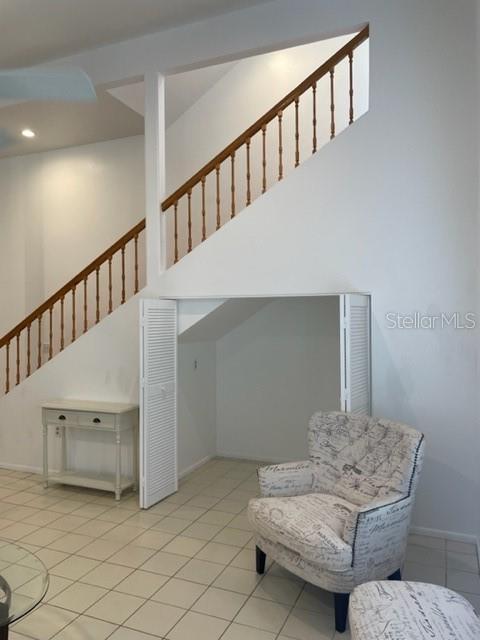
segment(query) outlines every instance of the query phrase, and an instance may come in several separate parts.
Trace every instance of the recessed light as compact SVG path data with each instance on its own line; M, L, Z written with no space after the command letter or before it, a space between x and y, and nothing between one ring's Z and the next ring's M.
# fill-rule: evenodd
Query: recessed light
M34 138L36 134L35 133L35 132L28 128L21 131L22 135L27 138Z

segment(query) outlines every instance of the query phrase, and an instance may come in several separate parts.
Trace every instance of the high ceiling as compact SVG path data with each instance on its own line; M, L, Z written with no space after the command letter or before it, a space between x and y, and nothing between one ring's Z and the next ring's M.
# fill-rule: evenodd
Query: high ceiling
M5 132L11 143L4 147L0 145L0 158L39 152L143 134L144 126L143 117L126 106L105 91L97 90L97 101L93 103L29 102L22 102L0 108L0 129ZM32 129L37 134L35 138L29 139L22 137L21 131L26 128Z
M0 68L26 66L69 55L79 51L197 21L210 17L264 3L269 0L0 0L1 37L0 42Z
M144 94L143 81L106 91L102 87L97 87L98 100L94 103L30 102L0 101L0 132L4 132L12 143L5 146L0 145L0 158L22 155L136 135L143 134ZM233 67L235 63L217 65L166 77L166 125L169 126L178 118L224 75ZM32 129L37 135L32 139L22 138L21 131L26 128Z

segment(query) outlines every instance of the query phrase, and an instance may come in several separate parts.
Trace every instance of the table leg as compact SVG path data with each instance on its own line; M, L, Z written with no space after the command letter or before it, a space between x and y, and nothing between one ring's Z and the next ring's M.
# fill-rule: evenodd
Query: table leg
M139 473L139 429L137 424L137 427L133 429L133 487L133 491L138 491Z
M115 488L115 499L119 502L121 495L121 443L120 432L118 429L116 432L116 465Z
M60 427L62 431L61 432L61 470L63 473L66 469L66 427L64 426Z
M43 469L44 487L48 489L48 425L44 423L43 428ZM0 639L1 640L1 635Z

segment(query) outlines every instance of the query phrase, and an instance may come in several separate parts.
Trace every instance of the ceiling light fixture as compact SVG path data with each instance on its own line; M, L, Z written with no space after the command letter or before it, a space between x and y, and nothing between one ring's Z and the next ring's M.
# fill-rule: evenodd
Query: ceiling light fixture
M21 131L22 135L27 138L34 138L36 134L35 133L35 132L28 128Z

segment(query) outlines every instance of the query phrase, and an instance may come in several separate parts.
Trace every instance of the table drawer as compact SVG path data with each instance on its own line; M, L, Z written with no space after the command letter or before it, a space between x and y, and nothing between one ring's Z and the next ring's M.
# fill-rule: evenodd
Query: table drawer
M46 419L47 424L69 425L74 425L78 424L78 416L77 412L60 410L61 409L45 409Z
M78 412L78 424L83 426L101 429L113 429L115 425L115 416L111 414L98 412L97 413L91 412Z

